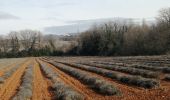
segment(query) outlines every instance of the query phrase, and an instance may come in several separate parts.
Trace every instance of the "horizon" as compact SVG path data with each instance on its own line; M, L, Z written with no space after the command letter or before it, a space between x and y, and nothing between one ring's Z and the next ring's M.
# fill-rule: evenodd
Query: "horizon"
M58 35L63 35L68 32L83 31L87 29L91 25L97 21L100 22L100 19L121 18L143 19L154 19L157 15L159 10L162 8L168 7L169 4L170 6L170 0L149 0L151 1L143 0L138 1L136 0L118 0L120 1L112 0L108 0L104 1L100 0L92 0L94 1L86 0L87 1L81 0L68 0L70 1L64 0L60 1L52 0L48 1L44 0L29 0L25 1L19 0L12 0L8 1L0 1L0 22L1 20L0 27L0 34L3 35L7 34L11 31L15 31L27 29L39 30L44 33L48 34L52 33ZM59 27L63 27L61 29L57 28ZM71 26L72 27L67 27L67 26Z

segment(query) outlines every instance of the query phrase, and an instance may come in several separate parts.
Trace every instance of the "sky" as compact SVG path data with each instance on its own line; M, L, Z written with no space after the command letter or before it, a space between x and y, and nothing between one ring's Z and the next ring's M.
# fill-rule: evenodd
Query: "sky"
M0 34L6 34L10 32L11 31L16 31L20 30L27 29L39 30L46 33L45 28L66 26L74 24L74 25L80 22L80 20L88 20L103 19L119 17L124 18L135 18L144 19L142 18L150 19L154 18L158 15L158 11L162 8L170 7L170 0L0 0ZM55 33L58 34L60 33Z

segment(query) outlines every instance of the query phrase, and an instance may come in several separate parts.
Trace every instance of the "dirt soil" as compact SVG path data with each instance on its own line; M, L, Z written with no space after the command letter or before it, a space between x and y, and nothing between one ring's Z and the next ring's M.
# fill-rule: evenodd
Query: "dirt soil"
M51 94L49 90L50 84L47 83L49 83L45 77L43 75L40 69L40 67L38 63L34 60L34 72L33 87L33 95L32 100L51 100L52 95Z
M151 89L146 89L132 86L126 85L128 84L123 84L115 80L105 77L101 76L101 75L90 72L84 70L80 70L83 71L88 72L90 76L91 75L96 76L102 78L107 81L108 81L118 88L122 93L122 95L120 96L102 96L100 99L100 96L96 95L94 99L111 100L170 100L170 82L165 81L161 80L160 79L161 86L159 88ZM90 97L96 94L92 94L90 95L88 96ZM69 67L71 67L70 65ZM56 67L55 69L57 69Z
M107 62L131 64L139 63L148 63L154 66L159 66L159 62L163 65L170 66L169 60L165 60L170 58L169 56L169 58L165 56L161 56L149 57L151 56L144 57L140 56L138 57L43 57L46 59L38 58L29 58L26 60L17 61L7 65L4 68L0 69L0 77L6 72L8 72L12 68L18 64L21 63L20 67L7 79L6 79L4 83L0 84L0 100L11 100L11 99L17 92L18 91L22 81L22 77L28 65L33 64L34 64L33 75L33 89L32 94L33 92L32 100L52 100L52 99L54 95L53 91L51 88L53 84L51 80L47 78L45 74L41 69L39 62L44 63L50 68L51 68L59 75L58 79L62 81L66 84L73 88L76 91L85 96L85 100L170 100L170 81L165 81L164 78L166 74L164 73L160 73L160 79L156 79L160 82L160 86L152 89L146 89L122 83L116 80L91 72L90 72L86 70L75 68L74 66L66 65L58 62L75 63L77 63L82 61L85 62L98 61ZM72 67L80 71L88 73L89 76L93 76L98 77L112 84L118 89L122 92L118 95L108 96L100 94L92 89L81 81L74 77L73 77L67 73L64 72L55 66L47 62L50 60L51 61L57 61L60 66ZM125 75L130 75L130 74L117 71L113 71L120 74Z
M0 88L0 96L1 100L8 100L13 96L14 96L17 91L17 89L20 85L21 81L21 78L25 70L25 69L29 63L30 61L31 60L24 62L23 63L19 68L18 68L16 72L14 72L14 74L4 82L5 83L1 85Z

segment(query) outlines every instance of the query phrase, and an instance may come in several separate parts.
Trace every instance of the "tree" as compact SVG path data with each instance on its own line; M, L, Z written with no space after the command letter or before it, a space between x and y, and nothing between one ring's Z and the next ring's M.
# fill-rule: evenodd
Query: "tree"
M29 30L24 30L20 31L20 36L22 43L21 41L22 45L26 51L30 51L36 48L37 46L37 48L41 47L41 43L42 39L41 32L37 31Z
M163 27L170 28L170 8L164 8L160 10L159 13L158 18L157 16L158 24L161 24Z
M9 36L11 48L11 52L15 54L18 52L19 52L20 46L18 35L18 32L12 31L14 32L10 32Z
M1 35L0 38L0 42L1 52L5 53L8 52L9 48L9 39L8 39L4 36Z
M55 47L56 43L55 45L57 39L56 38L54 35L46 35L45 38L46 41L48 46L49 46L51 52L55 51L56 49L56 45Z
M160 39L164 41L161 41L165 43L165 48L167 52L170 51L170 8L164 8L159 11L159 16L157 18L158 23L158 27L156 28L160 29L157 31L161 34L160 37L161 35Z
M78 40L79 46L79 50L80 54L85 55L98 55L99 53L99 45L101 37L100 33L99 32L97 27L95 25L93 28L87 31L82 33L82 35L81 33Z

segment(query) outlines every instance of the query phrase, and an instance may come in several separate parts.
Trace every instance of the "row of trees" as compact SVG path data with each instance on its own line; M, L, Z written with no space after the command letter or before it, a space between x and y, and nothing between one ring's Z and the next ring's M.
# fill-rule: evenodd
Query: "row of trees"
M79 35L78 43L77 47L73 48L75 49L69 52L80 55L101 55L105 56L120 55L148 55L165 54L169 52L170 50L170 8L160 9L159 15L156 19L156 23L152 24L148 24L144 19L142 24L138 23L128 22L124 22L120 21L110 22L99 26L95 26L89 30L85 32L81 33L80 37Z
M34 48L38 38L38 35L40 35L40 32L33 31L29 30L23 30L25 31L16 32L12 31L14 32L10 32L7 36L1 36L0 42L1 41L0 45L1 49L0 48L1 52L1 56L3 57L4 56L17 56L20 50L21 51L23 52L28 51L32 51Z
M23 30L21 31L14 31L9 33L8 35L4 36L0 36L0 57L21 57L32 56L55 55L61 54L59 50L56 49L56 43L57 39L52 35L43 35L41 32L33 30Z
M126 55L152 55L165 54L170 52L170 8L167 8L160 10L159 15L156 19L156 22L153 24L148 24L144 19L142 23L135 23L131 21L118 21L110 22L100 25L93 26L92 28L86 31L81 33L77 36L70 39L75 41L70 41L70 45L66 45L58 46L62 44L59 40L58 43L55 35L43 35L41 32L32 30L24 30L16 32L11 32L6 36L0 36L0 57L14 57L37 56L43 56L70 55L96 55L103 56Z

